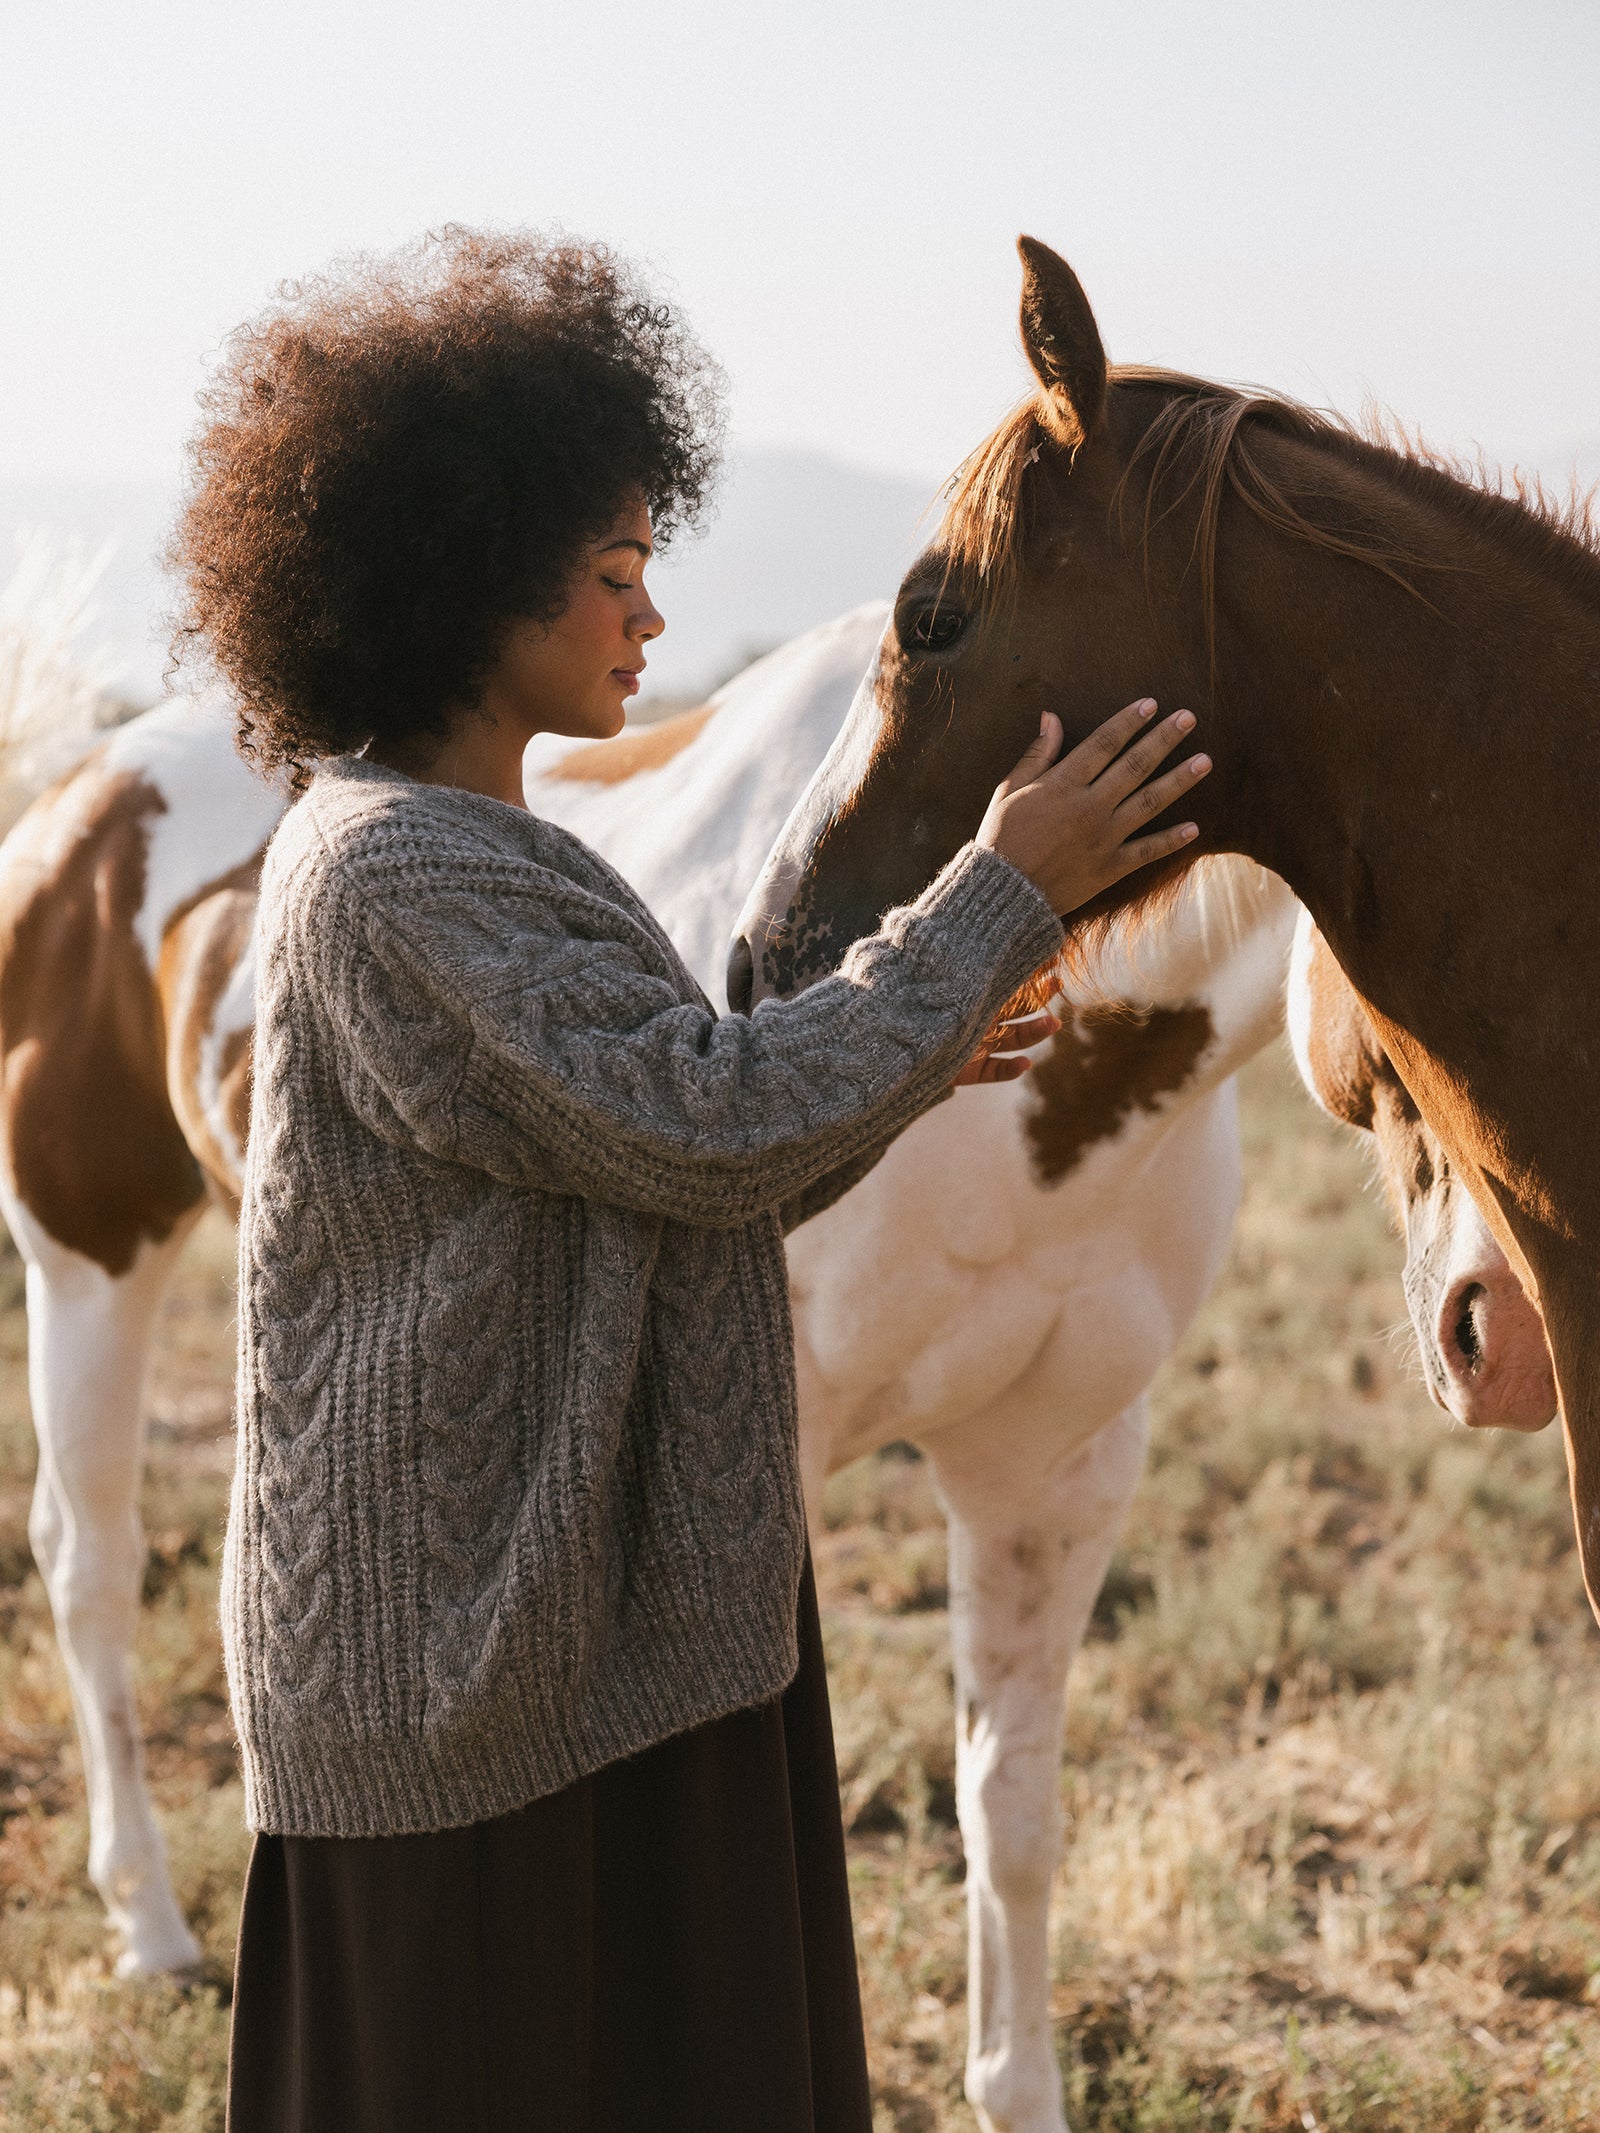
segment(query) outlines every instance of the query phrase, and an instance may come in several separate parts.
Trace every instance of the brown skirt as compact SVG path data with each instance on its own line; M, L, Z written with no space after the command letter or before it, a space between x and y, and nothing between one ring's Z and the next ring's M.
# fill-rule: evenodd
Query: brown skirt
M800 1671L782 1699L699 1727L502 1818L436 1834L353 1840L257 1837L248 1872L239 1937L229 2076L228 2133L658 2133L869 2133L872 2124L827 1688L810 1561L800 1590Z

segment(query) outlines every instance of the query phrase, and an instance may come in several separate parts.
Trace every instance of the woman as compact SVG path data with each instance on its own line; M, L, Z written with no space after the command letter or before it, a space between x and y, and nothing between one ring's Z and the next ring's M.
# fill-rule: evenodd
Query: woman
M1058 767L1054 719L935 885L801 998L719 1021L628 885L576 839L524 811L520 762L532 734L612 735L662 623L643 586L652 545L695 511L714 463L715 378L674 317L603 250L454 231L299 290L237 337L211 390L177 549L191 588L187 623L237 697L242 746L308 788L273 840L261 883L256 1081L241 1241L240 1440L225 1562L224 1627L254 1845L241 1918L229 2108L233 2133L521 2128L866 2133L871 2121L825 1684L797 1466L783 1229L833 1201L951 1081L1006 1079L1046 1022L985 1047L998 1010L1059 947L1058 914L1184 840L1185 827L1130 840L1131 796L1192 722L1133 705ZM1193 785L1189 764L1140 796L1162 803Z

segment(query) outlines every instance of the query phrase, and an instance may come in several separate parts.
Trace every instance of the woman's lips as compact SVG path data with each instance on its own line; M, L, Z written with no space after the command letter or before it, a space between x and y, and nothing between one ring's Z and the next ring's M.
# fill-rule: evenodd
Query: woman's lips
M613 677L621 683L625 694L630 695L637 693L640 685L639 677L642 669L619 668L612 669Z

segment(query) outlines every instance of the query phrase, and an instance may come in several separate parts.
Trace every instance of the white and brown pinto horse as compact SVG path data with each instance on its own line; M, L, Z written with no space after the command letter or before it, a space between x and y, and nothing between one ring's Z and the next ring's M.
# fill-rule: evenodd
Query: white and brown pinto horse
M1202 826L1196 847L1114 891L1073 930L1091 939L1098 914L1158 899L1200 852L1247 854L1295 890L1352 986L1381 1053L1543 1319L1555 1368L1584 1577L1600 1612L1600 1147L1594 1090L1600 1038L1600 554L1579 516L1482 490L1419 456L1369 441L1292 403L1158 370L1109 367L1087 299L1063 260L1024 238L1023 338L1038 388L969 461L938 539L903 581L876 675L784 834L744 916L731 964L743 995L788 990L819 973L879 910L913 896L977 825L992 785L1053 707L1075 743L1135 686L1196 710L1216 770L1183 806Z
M1059 1761L1065 1682L1143 1465L1147 1386L1211 1286L1226 1247L1240 1182L1232 1072L1278 1028L1293 905L1255 866L1226 862L1129 956L1110 950L1030 1078L962 1092L917 1123L848 1198L790 1239L806 1479L813 1503L826 1471L896 1439L925 1446L949 1515L962 1817L969 1867L974 2092L996 2126L1038 2129L1062 2124L1050 2028L1046 1908L1060 1842ZM136 1513L143 1377L154 1318L180 1245L209 1196L235 1206L248 1121L253 889L261 849L283 806L240 762L220 711L177 702L129 725L37 803L0 851L0 1036L5 1212L28 1266L32 1391L41 1462L31 1530L72 1683L89 1786L92 1875L122 1936L127 1970L179 1969L195 1959L146 1792L129 1670L143 1553ZM715 995L731 923L780 826L833 740L887 621L881 606L810 633L755 666L703 710L602 743L540 742L529 757L529 804L581 833L627 872Z

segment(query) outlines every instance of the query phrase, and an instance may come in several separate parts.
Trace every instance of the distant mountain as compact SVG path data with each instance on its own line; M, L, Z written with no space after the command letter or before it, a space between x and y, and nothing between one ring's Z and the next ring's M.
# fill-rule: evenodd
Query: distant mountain
M933 498L929 484L865 471L814 453L751 452L735 459L724 481L711 524L652 570L651 585L669 628L650 656L642 709L661 697L699 697L754 654L870 598L889 596L927 533L918 526ZM97 591L88 636L103 641L117 657L123 694L147 702L159 695L166 646L160 620L173 597L155 562L175 501L158 485L0 486L0 581L9 574L16 535L36 527L92 551L116 543Z

